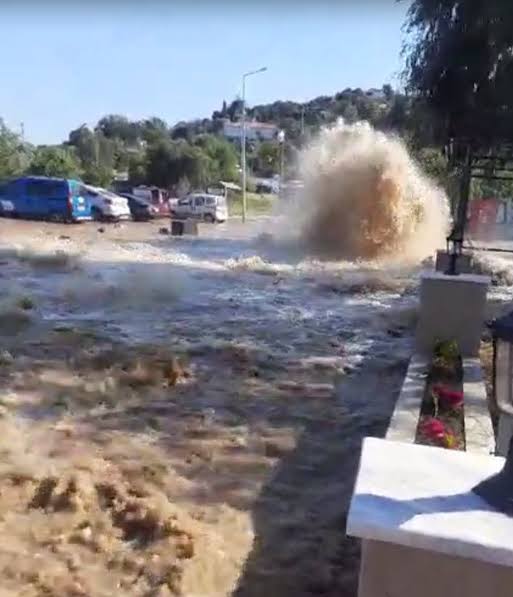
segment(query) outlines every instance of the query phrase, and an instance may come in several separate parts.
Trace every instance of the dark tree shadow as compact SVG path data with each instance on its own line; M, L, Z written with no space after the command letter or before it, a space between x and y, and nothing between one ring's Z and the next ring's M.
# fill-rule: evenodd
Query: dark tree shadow
M253 549L246 561L238 586L234 593L235 597L265 597L318 595L355 597L357 590L357 578L359 562L359 542L345 535L347 514L359 461L362 439L367 436L383 436L390 420L407 364L403 361L393 366L380 364L378 350L370 352L361 372L345 380L339 387L340 401L349 408L338 415L334 407L332 420L319 420L308 426L301 435L294 451L281 461L272 476L262 489L252 511L255 537Z

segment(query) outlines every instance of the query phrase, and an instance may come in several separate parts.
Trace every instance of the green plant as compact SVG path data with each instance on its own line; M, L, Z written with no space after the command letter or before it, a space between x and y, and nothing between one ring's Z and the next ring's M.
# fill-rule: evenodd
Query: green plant
M29 310L33 309L35 305L33 299L27 296L22 296L17 302L17 306L22 309L25 310Z
M449 341L438 341L435 345L434 350L434 354L435 358L442 359L449 362L454 361L458 359L460 354L458 345L456 341L451 340Z

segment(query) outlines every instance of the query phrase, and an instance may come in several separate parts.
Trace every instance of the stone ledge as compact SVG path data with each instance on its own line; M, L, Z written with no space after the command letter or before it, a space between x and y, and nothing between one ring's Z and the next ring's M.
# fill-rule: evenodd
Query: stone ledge
M421 405L424 393L425 386L429 363L427 359L416 352L411 359L408 368L386 435L387 440L409 443L414 443L419 419Z
M481 364L479 358L464 358L463 364L464 421L466 442L466 451L488 454L493 454L495 451L495 437L489 410L485 384L483 377Z

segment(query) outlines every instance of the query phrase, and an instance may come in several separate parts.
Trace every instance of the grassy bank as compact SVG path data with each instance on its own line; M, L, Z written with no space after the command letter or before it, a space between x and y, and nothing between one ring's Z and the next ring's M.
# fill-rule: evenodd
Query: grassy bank
M270 214L272 210L274 202L276 199L276 195L262 195L254 193L247 193L247 212L248 216L254 216ZM228 198L228 208L230 216L242 216L242 195L238 193Z

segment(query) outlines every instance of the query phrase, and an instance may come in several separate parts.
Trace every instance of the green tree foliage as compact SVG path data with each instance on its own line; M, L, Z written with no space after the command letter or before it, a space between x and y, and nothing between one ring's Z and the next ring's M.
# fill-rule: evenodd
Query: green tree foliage
M67 178L79 178L81 175L81 169L79 161L70 148L49 146L42 146L35 149L27 173L35 175L51 176Z
M113 170L103 165L88 164L85 168L82 175L83 180L89 184L105 188L109 187L112 182L113 178Z
M97 145L95 135L85 124L71 131L68 138L68 144L74 147L77 156L83 164L93 163L97 161Z
M6 127L3 121L0 118L0 178L6 178L19 175L27 168L31 158L31 148L22 142L20 138Z
M280 168L280 144L277 142L264 142L258 147L257 154L256 169L264 176L271 176L275 173L278 173Z
M96 130L101 132L106 139L118 139L130 145L136 144L140 136L140 123L130 121L127 117L120 115L108 115L99 120Z
M147 153L146 175L148 181L162 187L167 188L177 185L182 178L186 177L194 188L205 188L209 181L209 158L200 148L183 141L162 140L148 148Z
M211 184L220 180L227 181L235 181L238 177L238 173L237 169L238 163L238 155L233 145L223 138L210 134L204 134L197 137L194 141L194 145L202 150L208 160L209 178L208 182Z
M430 147L423 147L416 154L417 160L423 171L442 187L446 188L449 182L449 178L450 172L446 157L443 154L438 148Z
M169 136L169 127L165 121L157 117L153 117L139 122L139 132L141 137L145 142L150 144L156 142Z
M476 144L486 146L503 139L510 141L513 136L513 54L513 4L508 0L414 0L408 12L407 25L411 40L407 50L407 72L409 88L416 95L426 98L442 123L445 136L471 139Z
M387 101L391 101L394 95L393 87L389 84L384 84L382 88L385 98Z
M239 98L230 103L225 101L220 110L214 112L212 119L199 119L179 123L170 128L164 120L154 117L139 121L132 121L121 115L112 114L103 116L93 128L83 125L71 131L67 141L60 147L38 148L32 160L32 149L0 123L0 176L16 175L27 171L63 175L82 175L86 181L101 186L108 186L118 172L128 173L131 184L153 184L165 187L202 188L224 181L239 181L239 141L229 141L222 136L223 118L238 120L241 116L242 104ZM247 107L247 118L270 123L285 131L285 170L292 177L298 149L323 126L331 124L341 117L350 123L367 118L374 126L399 132L416 152L425 147L434 147L437 131L425 100L395 92L390 86L384 86L382 96L377 97L362 90L347 88L333 96L321 96L304 103L289 101L278 101L268 104ZM276 141L255 140L247 143L247 164L251 174L268 177L280 171L280 147Z
M146 184L146 182L150 182L154 185L154 181L149 180L147 174L147 163L146 154L137 153L129 156L128 165L128 174L130 183L135 186Z
M88 183L99 186L108 186L112 182L115 169L126 170L128 166L128 161L122 140L115 138L107 138L98 126L94 133L85 124L70 132L67 145L71 147L80 162L84 178Z

